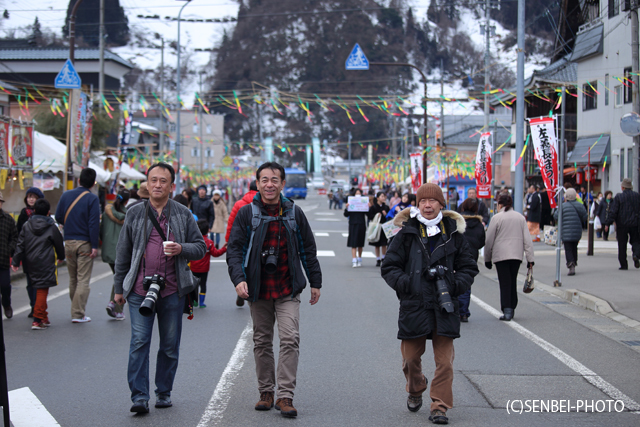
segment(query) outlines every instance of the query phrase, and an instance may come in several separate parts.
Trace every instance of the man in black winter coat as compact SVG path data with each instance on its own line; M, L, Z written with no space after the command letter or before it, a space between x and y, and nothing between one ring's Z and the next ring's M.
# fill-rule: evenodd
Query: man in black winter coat
M632 183L630 179L626 178L621 182L622 193L617 194L612 201L604 225L607 233L611 224L616 223L616 236L618 243L618 257L620 265L620 270L628 270L627 253L627 241L632 245L632 254L635 268L640 268L640 194L632 190Z
M195 197L192 201L191 209L194 214L200 219L205 219L208 223L210 232L212 228L215 218L215 212L213 203L211 199L207 197L207 189L205 185L198 186L198 197Z
M446 203L441 189L437 185L428 183L422 185L417 192L418 207L406 208L394 218L394 224L403 227L393 239L381 268L382 276L389 286L396 291L400 306L398 339L402 340L401 349L403 360L403 369L407 382L406 389L408 393L407 408L414 413L422 407L422 395L427 387L427 381L422 371L421 358L424 352L427 339L431 339L436 367L430 390L431 405L429 419L436 424L447 424L446 411L454 406L452 389L454 349L452 340L460 336L460 320L458 296L464 294L470 287L479 270L463 235L466 225L462 216L455 211L442 211Z

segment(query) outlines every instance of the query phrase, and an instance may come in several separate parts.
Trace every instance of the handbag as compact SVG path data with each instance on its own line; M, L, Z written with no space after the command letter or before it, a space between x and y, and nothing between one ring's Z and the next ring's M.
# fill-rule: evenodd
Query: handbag
M600 218L597 216L595 216L594 223L594 228L596 231L600 231L602 228L602 226Z
M529 267L527 273L523 288L523 292L528 294L532 292L534 288L533 269L533 267Z
M366 237L367 241L371 243L377 243L380 239L382 226L380 225L381 217L381 213L377 213L373 219L370 223L366 233Z

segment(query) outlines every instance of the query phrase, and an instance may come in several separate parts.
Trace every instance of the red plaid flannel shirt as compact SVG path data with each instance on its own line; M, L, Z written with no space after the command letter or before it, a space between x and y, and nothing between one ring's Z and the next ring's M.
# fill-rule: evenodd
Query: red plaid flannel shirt
M276 248L277 253L278 239L278 234L280 230L280 245L278 258L277 269L274 274L267 274L263 267L261 270L261 282L259 295L259 299L269 300L272 299L278 299L291 294L292 290L291 277L288 264L287 231L283 221L273 221L268 224L268 228L262 248L262 252L267 251L272 247ZM263 205L270 216L278 216L280 205Z

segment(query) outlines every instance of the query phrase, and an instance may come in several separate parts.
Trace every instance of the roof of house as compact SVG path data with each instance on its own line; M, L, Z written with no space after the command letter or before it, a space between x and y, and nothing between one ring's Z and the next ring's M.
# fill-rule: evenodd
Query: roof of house
M16 90L18 89L14 86L1 80L0 81L0 86L8 90Z
M573 51L571 55L571 61L578 61L603 52L603 30L604 26L601 22L599 25L595 25L591 27L588 27L576 35L576 38Z
M0 46L0 58L4 61L41 60L47 61L48 60L57 61L69 59L69 48L40 48L36 47L30 48L8 48ZM77 48L75 51L75 59L80 61L85 60L99 60L99 48ZM105 61L111 60L120 64L128 68L133 69L133 65L115 53L105 50L104 55Z

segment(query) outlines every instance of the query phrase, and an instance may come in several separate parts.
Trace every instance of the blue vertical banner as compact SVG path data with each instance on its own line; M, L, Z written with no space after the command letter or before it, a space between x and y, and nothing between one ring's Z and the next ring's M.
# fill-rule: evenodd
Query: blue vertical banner
M264 145L265 161L268 162L273 162L274 160L273 143L273 139L270 137L266 137L268 138L264 138Z
M320 142L319 138L312 138L312 142L314 173L320 174L322 172L321 165L321 157Z

